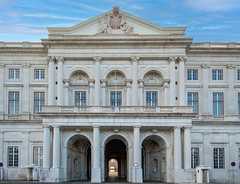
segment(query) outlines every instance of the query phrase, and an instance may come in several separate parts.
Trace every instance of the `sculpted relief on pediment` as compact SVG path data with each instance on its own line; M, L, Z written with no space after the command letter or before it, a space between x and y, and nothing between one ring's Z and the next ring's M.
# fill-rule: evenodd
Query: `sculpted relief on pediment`
M73 84L88 84L88 80L89 78L87 74L83 72L79 71L79 72L73 74L70 79L70 83Z
M134 27L130 26L127 22L127 17L124 15L119 13L119 7L114 7L113 9L113 13L109 15L106 15L103 20L99 20L98 31L98 33L103 34L128 34L133 33L134 29Z

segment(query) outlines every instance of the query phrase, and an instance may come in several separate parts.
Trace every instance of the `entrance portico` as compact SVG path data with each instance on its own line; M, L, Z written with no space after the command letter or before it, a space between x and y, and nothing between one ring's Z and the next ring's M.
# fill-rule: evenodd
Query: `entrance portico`
M44 153L43 157L49 160L44 162L44 167L41 172L40 177L40 181L53 181L90 180L95 183L100 183L108 179L110 170L108 166L110 159L116 159L118 166L118 177L125 178L128 182L137 183L141 183L145 180L151 180L169 182L181 182L181 177L187 177L192 180L189 173L188 168L190 168L190 136L191 120L193 116L191 112L191 107L157 107L150 110L143 107L123 107L114 109L110 107L77 107L45 106L41 115L43 117L44 133ZM149 166L153 169L147 172ZM181 142L182 132L184 138ZM174 156L173 162L170 155ZM107 116L104 111L108 111ZM180 112L181 118L178 117ZM152 156L148 156L151 152ZM184 154L182 155L182 148Z

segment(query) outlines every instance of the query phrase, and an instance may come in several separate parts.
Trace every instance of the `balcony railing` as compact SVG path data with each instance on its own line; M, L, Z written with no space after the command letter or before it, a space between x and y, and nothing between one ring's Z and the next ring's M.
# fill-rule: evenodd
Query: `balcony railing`
M146 106L122 106L118 107L106 106L45 106L41 109L43 114L48 113L193 113L193 108L190 106L158 106L154 107Z

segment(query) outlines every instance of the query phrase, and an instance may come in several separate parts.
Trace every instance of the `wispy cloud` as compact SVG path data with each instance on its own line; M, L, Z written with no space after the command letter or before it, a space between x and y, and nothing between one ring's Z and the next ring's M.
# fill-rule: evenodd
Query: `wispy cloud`
M47 32L46 28L38 27L29 26L23 25L1 25L0 28L0 32L5 33L23 33L38 34L47 33Z
M186 0L184 4L185 5L192 8L202 11L210 12L215 11L213 12L220 11L230 11L239 7L240 5L240 1L238 0Z
M74 20L83 21L87 19L83 18L79 18L73 17L61 16L50 14L24 14L23 16L27 17L44 18L60 19L70 20Z

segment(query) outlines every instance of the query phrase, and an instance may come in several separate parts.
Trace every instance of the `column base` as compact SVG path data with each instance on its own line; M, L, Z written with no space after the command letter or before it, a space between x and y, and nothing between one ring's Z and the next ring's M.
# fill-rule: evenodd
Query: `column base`
M93 183L101 183L101 168L92 168L91 181Z
M132 183L143 183L142 174L142 169L140 168L132 168Z
M40 182L62 182L63 180L63 169L59 168L50 168L52 169L46 168L41 168L40 171Z

